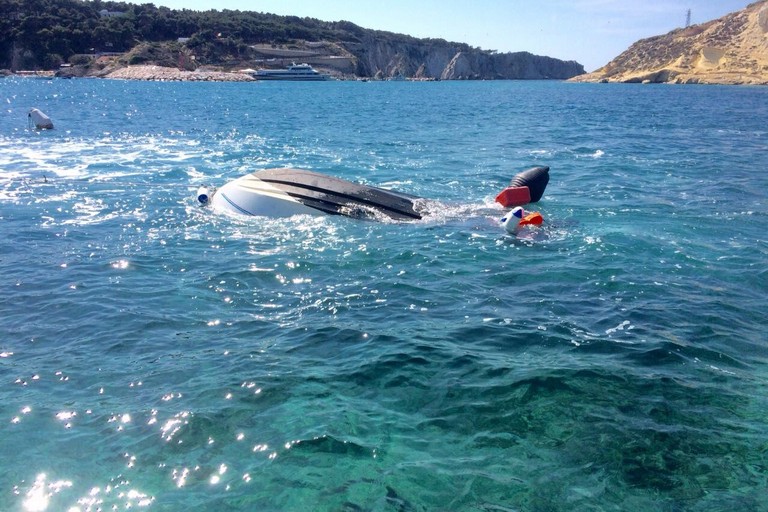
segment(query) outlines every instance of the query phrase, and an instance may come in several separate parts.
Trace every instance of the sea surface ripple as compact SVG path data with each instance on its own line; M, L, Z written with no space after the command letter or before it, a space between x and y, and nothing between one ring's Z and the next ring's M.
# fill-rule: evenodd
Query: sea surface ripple
M768 510L768 346L765 307L768 285L768 89L758 87L599 85L552 82L186 83L0 78L0 333L0 510L33 511L158 510L328 510L425 511ZM427 197L433 212L418 223L372 222L337 217L249 218L219 214L194 204L199 185L218 186L254 170L281 166L303 168ZM544 227L512 237L499 228L494 196L516 173L534 165L551 166L551 182L537 209L545 216ZM55 131L29 131L26 113L35 106L53 118Z

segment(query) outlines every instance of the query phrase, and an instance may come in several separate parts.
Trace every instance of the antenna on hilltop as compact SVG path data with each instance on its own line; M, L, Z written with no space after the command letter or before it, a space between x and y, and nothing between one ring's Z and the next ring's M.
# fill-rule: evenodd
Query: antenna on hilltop
M691 9L688 9L687 12L686 17L686 21L685 28L687 28L690 26L691 20Z

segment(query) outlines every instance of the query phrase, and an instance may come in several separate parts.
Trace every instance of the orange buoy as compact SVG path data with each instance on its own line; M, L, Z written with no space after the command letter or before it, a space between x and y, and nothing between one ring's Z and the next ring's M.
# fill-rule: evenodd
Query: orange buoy
M528 225L541 225L543 222L543 216L538 212L531 212L523 217L518 224L519 226Z
M531 202L531 196L529 186L518 186L514 187L510 186L501 191L494 200L499 203L504 207L512 207L525 205Z

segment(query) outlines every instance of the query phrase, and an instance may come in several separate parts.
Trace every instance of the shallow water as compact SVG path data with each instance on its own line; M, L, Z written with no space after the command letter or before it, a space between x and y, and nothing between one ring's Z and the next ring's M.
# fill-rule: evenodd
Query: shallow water
M768 88L565 84L556 82L178 83L1 79L0 150L0 436L0 509L7 510L307 510L768 510L767 344L764 309L767 287ZM228 217L193 204L199 184L219 185L256 169L292 165L434 199L434 213L415 223L368 222L336 217L273 219ZM500 229L493 198L514 174L532 165L551 165L551 183L539 205L546 225L513 238ZM55 131L29 132L25 113L34 106L50 115Z

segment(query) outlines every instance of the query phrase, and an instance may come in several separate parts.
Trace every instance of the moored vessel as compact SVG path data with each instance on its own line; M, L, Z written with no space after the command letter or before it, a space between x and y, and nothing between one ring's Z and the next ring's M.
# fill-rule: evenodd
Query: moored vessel
M256 80L271 80L276 81L280 80L289 81L326 81L332 78L328 75L321 73L308 64L295 64L295 63L284 69L260 69L251 74Z

